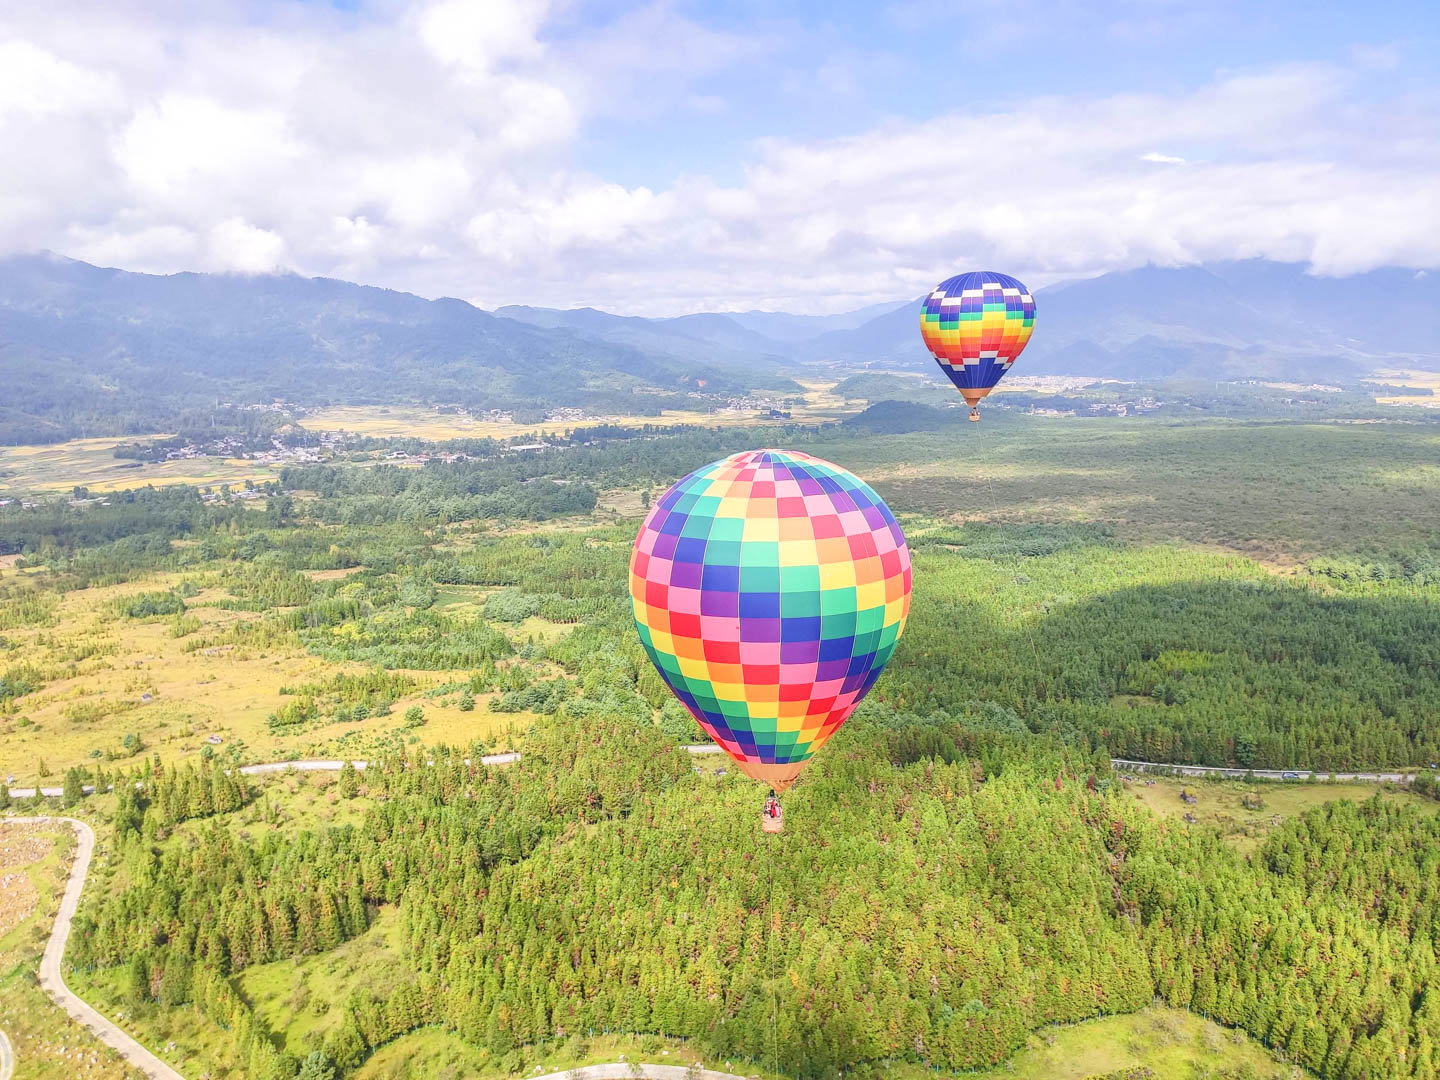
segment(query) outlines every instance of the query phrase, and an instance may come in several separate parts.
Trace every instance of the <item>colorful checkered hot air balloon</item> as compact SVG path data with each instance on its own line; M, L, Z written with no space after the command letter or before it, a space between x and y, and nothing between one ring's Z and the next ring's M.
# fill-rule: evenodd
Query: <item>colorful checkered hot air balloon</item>
M780 450L756 450L733 455L689 473L660 497L641 527L631 558L630 585L634 616L643 645L669 688L745 774L783 792L868 692L892 654L908 615L912 567L903 532L882 500L868 485L842 468L806 454Z
M920 324L924 343L971 407L970 420L979 421L978 402L991 391L1028 343L1035 321L1035 302L1027 287L1011 276L990 271L963 273L941 283L924 301Z

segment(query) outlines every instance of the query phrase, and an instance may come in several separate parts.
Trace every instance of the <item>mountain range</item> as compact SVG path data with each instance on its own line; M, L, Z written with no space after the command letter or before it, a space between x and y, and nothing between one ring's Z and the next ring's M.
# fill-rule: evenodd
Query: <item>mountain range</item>
M0 442L49 441L82 430L117 434L173 426L219 399L243 403L283 399L307 403L451 402L536 416L561 404L612 413L645 414L754 391L780 396L799 391L793 377L819 371L838 377L887 368L937 373L916 329L917 297L824 317L775 312L703 313L658 319L616 315L589 308L562 310L512 305L490 312L456 299L427 300L410 294L329 279L279 275L138 274L44 254L0 258ZM1347 379L1387 366L1440 367L1440 276L1396 267L1338 279L1313 276L1296 264L1251 260L1178 268L1146 266L1037 290L1037 330L1015 371L1148 380L1172 377Z
M1028 374L1096 375L1134 381L1175 377L1347 379L1384 367L1440 368L1440 275L1392 267L1340 279L1308 275L1302 265L1250 260L1178 268L1144 267L1055 285L1036 291L1037 321L1033 337L1013 371ZM854 329L829 332L808 342L809 357L848 367L897 367L928 371L934 363L918 340L915 310L908 308L885 313Z

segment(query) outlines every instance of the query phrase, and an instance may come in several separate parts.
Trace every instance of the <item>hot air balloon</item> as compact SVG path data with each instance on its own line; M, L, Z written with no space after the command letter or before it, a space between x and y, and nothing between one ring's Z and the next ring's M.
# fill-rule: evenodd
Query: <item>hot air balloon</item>
M920 325L924 343L970 406L970 421L979 421L978 402L991 391L1028 343L1035 321L1035 302L1029 290L1014 277L990 271L963 273L941 283L924 301Z
M768 449L738 453L695 470L678 481L657 501L642 525L631 556L630 585L634 617L642 644L669 688L743 773L782 794L872 687L893 652L908 615L913 573L903 532L882 499L862 480L834 464L798 452Z

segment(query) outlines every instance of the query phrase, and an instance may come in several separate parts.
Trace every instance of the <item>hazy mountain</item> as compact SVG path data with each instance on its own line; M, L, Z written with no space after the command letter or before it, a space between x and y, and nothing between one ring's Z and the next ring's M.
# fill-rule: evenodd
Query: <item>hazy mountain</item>
M676 355L708 358L717 363L745 365L782 363L808 355L808 342L830 332L854 330L910 302L901 300L872 305L851 312L820 316L761 311L737 313L701 313L669 318L651 319L610 314L593 308L559 309L509 305L495 310L495 315L549 328L563 327L621 342Z
M301 276L143 275L45 255L0 259L0 441L26 441L170 427L216 401L257 402L280 398L304 403L446 401L534 416L561 404L632 414L696 403L689 393L797 392L789 376L817 364L847 377L878 368L934 369L917 331L917 300L898 301L836 316L800 316L774 312L706 313L663 319L627 318L588 308L565 311L517 306L490 313L453 298L431 301L401 292ZM1343 279L1314 278L1298 266L1257 260L1174 269L1146 267L1039 290L1037 330L1017 372L1140 378L1175 376L1339 379L1394 365L1440 367L1440 276L1387 268Z
M1440 277L1406 269L1384 269L1340 279L1311 276L1300 265L1255 260L1182 268L1145 267L1037 290L1037 329L1016 371L1031 374L1094 374L1128 379L1188 375L1236 377L1344 378L1389 365L1440 366ZM853 329L827 333L807 343L808 357L850 366L923 367L933 362L919 340L917 300Z
M694 356L626 341L501 318L454 299L430 300L395 291L292 275L241 276L194 274L155 276L101 268L47 254L0 259L0 438L64 436L76 426L98 432L142 430L218 399L252 403L278 398L301 402L452 401L480 407L530 410L566 404L631 413L684 404L687 393L703 385L707 393L742 393L754 389L799 390L758 363L748 371L712 363L716 356Z
M661 319L614 315L592 308L562 310L515 305L496 309L494 315L549 329L564 329L676 359L725 367L773 369L788 362L789 346L744 327L727 315L705 313Z
M849 330L859 327L872 320L909 304L908 300L896 300L869 306L849 312L823 316L797 315L780 312L758 311L731 314L727 316L740 325L776 341L795 343L807 341L830 331Z

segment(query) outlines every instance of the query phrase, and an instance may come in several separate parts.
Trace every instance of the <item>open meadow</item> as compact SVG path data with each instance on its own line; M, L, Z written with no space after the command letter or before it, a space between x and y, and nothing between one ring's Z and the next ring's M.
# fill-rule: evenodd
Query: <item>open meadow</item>
M1258 849L1272 832L1288 820L1308 810L1340 800L1359 802L1375 799L1386 804L1413 808L1424 816L1440 813L1440 803L1391 785L1367 783L1315 783L1256 781L1183 780L1167 777L1148 777L1142 774L1124 785L1131 794L1159 817L1177 823L1191 824L1186 818L1193 818L1193 827L1215 829L1237 850L1248 854ZM1182 792L1196 800L1192 803L1182 799Z
M5 634L11 656L23 658L24 667L45 673L43 689L5 703L0 715L0 777L15 775L17 785L48 782L72 767L126 768L155 757L166 764L216 753L228 760L267 761L306 757L368 757L401 740L464 745L480 740L508 748L534 719L528 713L491 714L487 704L496 694L481 692L470 709L461 709L461 689L443 690L454 678L437 671L399 669L392 672L405 688L389 700L387 711L308 723L301 732L277 726L269 719L296 699L295 688L364 675L368 665L316 656L297 641L280 638L255 644L246 639L246 626L260 621L259 613L235 610L224 588L196 584L196 575L158 574L132 583L102 586L45 597L31 625L8 625ZM157 615L132 618L118 612L135 599L179 591L190 592L182 619ZM485 593L456 585L437 598L432 610L472 619ZM510 630L519 642L552 638L559 628L533 617ZM0 581L27 582L33 572L0 571ZM412 708L421 710L419 722L405 717Z
M136 437L110 437L73 440L63 443L29 446L0 446L0 497L9 494L67 492L78 485L98 494L130 490L148 485L243 486L247 480L261 483L276 478L276 471L258 462L220 457L204 457L153 463L116 458L115 447L136 443ZM161 434L152 438L168 438Z
M498 421L416 407L392 406L337 406L308 413L300 423L310 432L340 432L382 438L415 438L436 441L460 439L512 439L527 436L552 437L573 429L603 424L615 426L669 428L685 426L728 427L771 424L767 410L718 407L683 410L665 409L658 415L623 414L587 415L583 419L524 423ZM833 380L799 379L804 391L801 404L792 407L789 422L799 425L816 424L842 419L861 410L864 401L848 400L833 393Z
M1440 405L1440 372L1403 369L1383 369L1376 372L1368 381L1375 384L1376 400L1378 404L1435 407ZM1397 388L1408 392L1396 392Z

